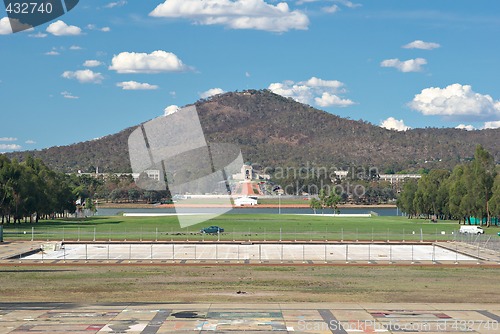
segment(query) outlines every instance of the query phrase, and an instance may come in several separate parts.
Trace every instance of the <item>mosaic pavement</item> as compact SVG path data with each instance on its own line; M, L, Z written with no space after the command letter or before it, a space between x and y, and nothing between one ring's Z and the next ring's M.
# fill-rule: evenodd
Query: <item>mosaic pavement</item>
M81 305L62 303L0 303L0 333L68 333L72 334L109 333L142 333L146 334L167 333L325 333L345 334L350 333L478 333L487 334L500 333L500 304L334 304L328 303L239 305L241 304L117 304Z

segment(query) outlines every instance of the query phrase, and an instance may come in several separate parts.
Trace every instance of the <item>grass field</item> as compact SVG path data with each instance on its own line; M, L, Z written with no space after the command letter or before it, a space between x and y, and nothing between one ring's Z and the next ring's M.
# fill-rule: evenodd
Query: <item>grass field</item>
M106 302L315 302L412 302L441 303L467 302L474 303L497 303L500 297L496 282L500 273L500 269L461 267L446 268L426 267L391 267L295 266L108 266L21 266L0 268L0 302L26 302L30 301L47 302L99 303Z
M111 302L330 302L498 302L500 294L495 284L500 274L500 268L485 267L379 266L260 266L232 265L228 266L206 265L189 266L183 265L102 265L47 265L13 265L0 268L0 302L75 302L88 303ZM32 226L35 240L93 240L95 234L97 240L177 240L229 240L234 238L238 240L279 240L280 236L285 240L342 240L388 240L418 240L422 231L425 240L451 238L459 226L456 222L431 223L425 220L411 220L401 217L346 218L316 216L231 214L220 216L203 224L180 229L176 217L98 217L81 220L44 221L36 224L5 225L5 240L31 239ZM199 235L199 228L217 224L228 231L220 236ZM486 231L493 236L500 229L493 227Z
M394 216L375 216L368 218L312 216L265 214L226 214L200 224L181 229L176 217L125 217L121 216L45 221L34 224L13 224L4 226L5 238L11 240L71 240L89 241L96 240L130 241L137 240L151 241L214 240L299 240L303 241L314 240L319 241L330 240L378 240L407 241L424 239L424 241L445 240L452 240L460 225L455 221L447 221L434 223L421 219L410 219ZM201 235L198 230L211 225L217 225L224 228L225 232L220 235ZM486 228L486 233L494 235L500 231L498 227Z
M394 241L419 240L429 241L440 240L452 240L459 227L458 222L450 221L434 223L421 219L410 219L394 216L375 216L368 218L334 217L266 214L226 214L201 224L181 229L176 217L125 217L121 216L63 220L43 221L36 224L13 224L4 226L5 239L14 240L75 240L86 241L98 240L131 241L135 240L154 241L211 240L307 240L390 240ZM225 232L220 235L201 235L198 230L211 225L217 225L224 228ZM500 230L497 226L485 229L487 234L496 235Z

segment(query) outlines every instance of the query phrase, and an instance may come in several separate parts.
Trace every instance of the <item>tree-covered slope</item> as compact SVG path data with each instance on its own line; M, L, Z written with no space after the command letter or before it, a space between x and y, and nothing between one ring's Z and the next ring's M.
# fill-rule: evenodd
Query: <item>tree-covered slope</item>
M211 142L233 143L240 146L245 160L266 167L312 165L327 167L346 168L350 166L362 166L377 167L381 171L416 170L420 168L451 168L457 164L472 157L477 144L480 144L492 154L497 162L500 161L500 129L493 129L474 131L446 128L436 128L414 129L403 132L391 131L366 122L347 119L328 113L263 90L227 93L195 102L206 137ZM100 172L130 172L129 156L127 149L127 139L134 128L128 128L118 133L95 140L71 145L54 147L38 151L16 152L8 155L22 159L26 153L40 158L51 168L64 172L87 171L94 171L97 165Z

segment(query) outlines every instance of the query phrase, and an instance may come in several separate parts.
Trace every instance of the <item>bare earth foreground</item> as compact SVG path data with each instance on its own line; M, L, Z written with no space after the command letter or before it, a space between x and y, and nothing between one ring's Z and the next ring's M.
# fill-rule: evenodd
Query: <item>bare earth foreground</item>
M0 302L64 302L81 303L128 302L234 302L238 303L259 302L279 303L298 302L355 302L402 303L496 303L500 300L499 280L500 268L467 266L447 267L419 266L289 266L231 265L227 266L207 265L162 265L24 265L0 267Z

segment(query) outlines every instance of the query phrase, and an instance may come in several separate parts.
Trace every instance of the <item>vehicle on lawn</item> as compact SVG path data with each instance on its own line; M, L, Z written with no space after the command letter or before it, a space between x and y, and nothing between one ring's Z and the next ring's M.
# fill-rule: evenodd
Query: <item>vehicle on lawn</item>
M217 226L209 226L211 227L207 227L200 230L200 233L210 234L214 234L223 233L225 229Z
M484 234L484 230L481 227L477 226L473 226L469 225L467 226L461 226L459 232L463 234Z

